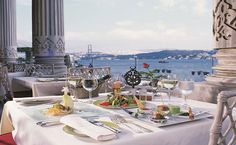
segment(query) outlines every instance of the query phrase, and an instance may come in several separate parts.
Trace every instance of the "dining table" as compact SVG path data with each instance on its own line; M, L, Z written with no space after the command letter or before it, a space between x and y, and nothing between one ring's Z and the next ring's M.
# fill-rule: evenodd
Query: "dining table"
M51 107L53 103L63 101L63 96L42 96L44 97L30 98L16 98L12 101L8 101L4 106L1 120L0 129L1 134L12 132L13 137L17 145L62 145L66 144L73 145L116 145L126 144L135 145L204 145L208 144L210 127L213 121L213 117L216 109L216 104L207 103L194 100L188 100L188 105L194 108L200 108L213 115L208 117L174 124L166 125L157 125L148 121L140 120L132 116L122 109L114 108L107 109L99 106L100 105L86 103L86 99L78 99L74 100L74 110L71 115L77 115L84 118L96 116L102 119L108 116L116 114L120 115L127 120L136 124L148 130L148 132L137 133L124 126L118 129L122 132L117 133L117 137L111 140L105 141L99 141L86 136L71 134L65 131L65 124L61 123L43 127L36 124L41 121L50 121L61 120L62 117L66 117L68 115L60 116L49 116L44 114L44 111ZM163 103L170 103L180 104L184 101L182 98L172 97L170 102L168 102L157 96L151 101L146 101L147 106L156 106ZM98 97L93 98L94 101L106 99L108 93L100 93ZM131 111L136 109L130 109Z
M65 85L66 81L65 78L47 78L29 77L13 77L12 80L12 88L16 88L20 86L23 86L27 88L32 90L32 97L47 96L54 95L58 95L62 94L61 90Z

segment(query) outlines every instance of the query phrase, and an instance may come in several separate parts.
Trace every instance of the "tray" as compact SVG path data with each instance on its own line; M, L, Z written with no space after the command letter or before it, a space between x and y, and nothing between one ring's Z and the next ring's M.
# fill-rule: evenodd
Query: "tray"
M151 119L147 118L136 118L139 120L146 122L151 125L157 127L165 127L179 124L191 122L203 119L212 118L213 116L212 114L208 112L204 112L203 114L195 116L192 120L187 117L189 116L177 116L179 115L174 116L170 116L166 117L166 121L159 121L161 122L155 121L155 122L150 118ZM199 113L197 112L193 113L195 114Z

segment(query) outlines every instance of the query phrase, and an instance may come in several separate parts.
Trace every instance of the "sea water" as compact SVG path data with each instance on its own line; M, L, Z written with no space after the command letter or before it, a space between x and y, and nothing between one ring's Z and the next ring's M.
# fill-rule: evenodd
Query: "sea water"
M168 60L163 63L159 63L159 60L155 59L140 59L136 61L138 62L136 67L138 71L147 71L147 69L143 68L143 63L146 63L150 65L149 69L151 70L155 69L159 69L160 73L157 74L160 75L169 75L176 76L177 79L182 80L186 80L203 81L205 77L206 76L202 73L207 71L210 75L212 72L212 67L217 62L212 62L212 60L197 59L187 60ZM135 66L135 60L122 59L120 60L93 60L93 67L97 67L110 66L112 74L124 74L131 69L129 68ZM92 61L88 60L80 60L79 63L83 65L88 66ZM171 70L171 73L167 73L166 70ZM194 74L191 73L194 72ZM163 72L161 71L164 70Z

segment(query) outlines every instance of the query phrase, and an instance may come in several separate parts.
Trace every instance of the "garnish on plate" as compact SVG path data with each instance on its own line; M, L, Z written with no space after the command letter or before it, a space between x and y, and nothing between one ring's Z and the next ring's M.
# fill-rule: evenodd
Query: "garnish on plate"
M99 100L94 102L96 106L97 105L98 105L102 107L109 108L117 108L121 107L126 108L133 107L131 108L136 107L137 107L137 104L134 98L132 97L134 96L128 95L122 95L116 96L112 94L108 94L110 95L107 95L107 99L103 100Z
M189 119L192 120L194 119L194 115L190 106L188 111L189 115Z
M162 111L169 111L169 107L166 105L158 105L157 108L157 110L161 112Z
M45 113L47 115L57 116L61 115L65 115L71 113L73 111L72 108L71 108L67 106L67 107L59 103L55 103L57 104L53 104L53 105L50 109L49 107Z
M155 112L154 112L152 117L151 120L152 121L158 123L166 123L167 121L166 117L161 113L162 112L157 111Z
M179 116L189 116L189 113L187 112L183 112L179 113Z
M63 87L62 92L64 92L63 99L63 105L59 103L52 104L54 105L50 108L49 107L45 113L47 115L57 116L61 115L65 115L71 113L73 110L74 104L72 99L71 96L68 95L68 87Z

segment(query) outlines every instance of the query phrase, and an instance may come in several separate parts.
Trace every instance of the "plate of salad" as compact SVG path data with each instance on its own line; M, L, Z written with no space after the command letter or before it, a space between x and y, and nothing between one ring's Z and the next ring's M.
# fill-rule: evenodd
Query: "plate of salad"
M138 107L136 102L133 96L131 95L125 95L115 96L111 94L107 95L107 98L102 100L98 100L93 103L94 104L101 107L108 109L120 109L121 107L124 108L128 109L129 108L136 108Z

